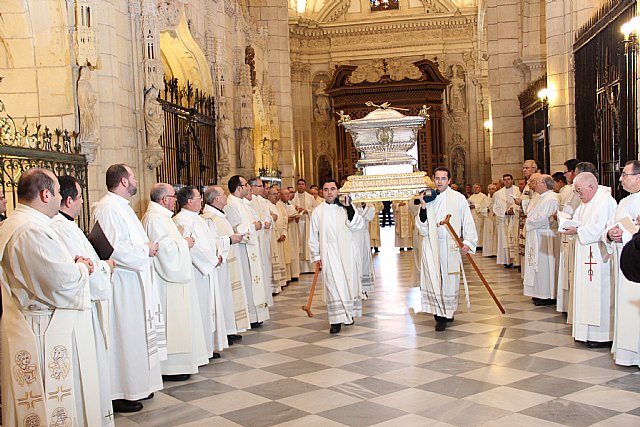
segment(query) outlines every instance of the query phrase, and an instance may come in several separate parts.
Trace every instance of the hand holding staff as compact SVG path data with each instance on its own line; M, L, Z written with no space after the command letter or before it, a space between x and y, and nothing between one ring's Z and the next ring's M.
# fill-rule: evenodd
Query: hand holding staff
M478 267L473 259L469 253L465 254L473 267L480 278L485 287L491 296L498 307L502 314L505 314L505 310L499 301L483 275L480 271ZM449 213L439 225L446 225L460 247L465 246L451 225L449 221L451 216Z
M320 266L321 266L320 262L316 262L316 267L312 285L308 299L307 305L306 306L302 306L302 310L303 310L307 313L308 317L313 317L313 314L310 309L311 307L312 301L314 294L316 285L320 270Z

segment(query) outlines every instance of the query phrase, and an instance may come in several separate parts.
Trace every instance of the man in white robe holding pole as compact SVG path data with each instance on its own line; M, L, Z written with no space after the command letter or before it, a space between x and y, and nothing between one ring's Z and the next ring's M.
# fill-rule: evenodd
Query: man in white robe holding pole
M353 324L355 316L362 315L362 289L355 258L359 252L352 233L365 227L364 221L346 198L343 204L338 198L338 183L334 180L329 180L322 183L322 188L325 202L316 207L311 216L309 247L313 261L322 268L324 302L327 306L331 334L339 333L343 324L348 325Z
M621 200L613 217L609 220L606 234L604 240L613 255L614 270L616 274L615 329L612 350L616 364L627 366L640 366L640 283L629 280L620 269L620 258L624 245L628 243L637 229L637 220L640 215L640 160L630 160L625 166L619 179L625 191L629 192L629 195Z
M138 183L131 168L124 164L116 164L109 167L106 173L106 181L108 192L95 206L92 218L93 228L99 225L113 251L110 257L116 264L112 277L113 295L109 318L112 349L110 356L111 383L114 412L134 412L142 409L142 403L136 401L146 398L163 387L159 361L166 359L166 342L164 318L157 290L152 279L152 258L157 254L158 244L150 241L129 202L137 192Z
M141 221L150 240L158 243L158 254L153 258L154 272L154 280L159 291L160 299L166 318L167 360L161 361L161 370L164 381L185 381L198 371L198 367L208 363L202 319L199 311L198 294L194 277L191 270L191 260L190 249L196 244L192 236L183 237L172 219L177 197L175 190L170 184L158 183L152 186L150 193L150 203Z
M524 295L533 298L533 303L537 306L556 305L556 300L557 265L559 253L559 242L557 238L557 223L555 215L559 208L559 197L553 190L554 181L550 175L533 174L529 181L530 188L541 196L531 203L526 220L525 258Z
M616 202L607 187L599 188L596 177L588 172L582 172L574 179L574 188L581 201L572 219L578 222L579 226L565 226L560 222L560 232L576 236L573 303L574 314L572 335L576 341L586 342L589 348L610 347L613 337L613 309L615 281L611 255L602 239L606 229L608 220L612 217L616 208Z
M510 174L503 174L503 187L494 194L493 211L497 218L497 231L498 235L496 252L497 256L496 263L501 264L506 268L511 268L518 257L518 226L519 222L518 213L519 209L514 200L520 197L520 190L513 185L513 176Z
M91 317L89 278L95 268L88 258L70 254L51 224L61 205L60 187L54 174L47 170L34 168L23 173L18 183L18 203L10 218L2 222L0 237L0 256L3 314L0 324L2 387L2 426L43 426L59 420L68 425L102 425L95 347ZM45 396L58 396L52 400Z
M228 180L228 186L230 193L224 211L235 232L244 235L243 240L239 243L238 257L242 266L243 282L245 289L250 318L250 324L253 329L261 326L263 322L269 318L269 312L265 290L261 256L257 232L262 228L262 223L255 218L250 207L250 202L245 198L249 191L248 183L244 177L235 174Z
M56 231L67 248L70 254L77 255L90 259L94 266L94 272L89 278L92 319L96 349L97 362L99 367L98 372L100 391L100 400L102 419L102 426L114 426L114 419L112 409L109 361L110 344L108 340L108 316L112 293L111 278L115 265L113 260L102 261L96 253L93 247L75 221L82 211L83 205L82 189L78 181L72 176L62 176L58 178L60 186L61 203L58 215L54 216L51 226Z
M298 277L300 273L313 273L315 269L311 257L308 244L310 236L310 217L313 210L318 203L314 197L306 191L306 181L300 178L297 182L295 195L289 199L291 203L301 215L297 223L299 228L299 272L297 267L292 265L292 277Z
M415 222L421 236L421 250L420 285L422 296L422 307L425 312L433 314L436 322L435 331L442 331L446 330L446 322L453 321L455 312L458 308L460 281L463 280L468 307L470 305L466 277L463 268L461 254L475 253L477 238L475 226L466 198L460 193L450 188L450 171L445 167L437 167L434 173L434 180L439 193L436 198L428 203L421 199L420 210ZM461 249L445 225L440 225L447 215L451 215L449 222L464 243Z

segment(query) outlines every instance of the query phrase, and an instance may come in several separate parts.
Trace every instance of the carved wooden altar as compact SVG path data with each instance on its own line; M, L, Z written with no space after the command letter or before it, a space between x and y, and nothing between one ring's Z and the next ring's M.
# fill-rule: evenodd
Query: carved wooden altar
M422 75L415 79L405 77L401 80L393 80L387 71L385 62L384 71L378 82L364 81L355 85L350 82L350 76L359 67L350 65L343 65L336 68L326 92L332 99L333 111L336 113L342 111L353 119L362 118L374 109L365 105L366 100L378 104L389 102L394 107L408 109L401 112L406 115L417 115L424 104L429 108L430 119L424 127L420 129L418 136L418 168L431 175L435 167L445 164L445 154L443 128L443 94L449 82L440 72L436 64L426 59L413 63ZM350 137L334 120L336 140L336 178L341 178L355 173L355 165L359 157Z

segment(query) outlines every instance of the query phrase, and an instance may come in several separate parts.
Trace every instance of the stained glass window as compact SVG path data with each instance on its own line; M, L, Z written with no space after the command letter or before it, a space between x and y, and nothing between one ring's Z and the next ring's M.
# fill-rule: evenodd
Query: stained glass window
M399 0L370 0L370 7L371 11L379 11L399 9Z

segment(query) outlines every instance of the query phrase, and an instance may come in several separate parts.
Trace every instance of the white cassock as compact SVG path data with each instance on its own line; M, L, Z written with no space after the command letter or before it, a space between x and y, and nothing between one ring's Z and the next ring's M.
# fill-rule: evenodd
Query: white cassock
M94 338L91 320L91 305L89 285L89 270L83 263L76 264L57 233L51 226L51 218L25 205L18 204L10 217L0 225L0 255L3 315L0 321L2 386L2 426L25 426L78 425L101 426L102 420Z
M560 251L558 267L557 302L557 311L567 313L567 323L573 323L573 293L572 295L574 273L575 251L575 236L569 236L559 233L560 245ZM581 202L578 196L573 190L573 185L566 185L561 190L561 210L569 215L573 215Z
M217 234L210 229L204 219L198 213L182 209L173 219L183 237L191 236L195 239L195 243L190 252L191 256L192 271L196 282L200 312L204 331L207 355L211 358L215 351L221 351L228 347L227 332L223 310L223 300L219 289L217 267L218 261Z
M301 240L301 229L299 223L305 216L296 211L296 207L290 203L283 203L287 217L295 219L287 223L287 232L288 248L289 254L286 259L290 262L285 265L286 271L286 279L289 280L299 277L301 270L299 267L305 263L300 260L301 255L302 257L300 248ZM307 217L306 223L310 225L310 221Z
M266 261L262 263L265 291L268 306L273 306L273 290L271 252L271 236L272 232L271 228L273 219L270 215L269 201L260 196L253 195L250 204L256 216L256 220L259 220L262 224L262 228L257 232L260 244L261 258ZM269 228L265 228L268 222Z
M273 223L271 232L272 252L271 250L272 274L273 292L278 293L287 285L285 248L288 244L287 239L287 232L288 218L284 209L281 211L276 204L269 202L270 211L278 217ZM284 240L278 241L281 236L284 236Z
M139 400L163 388L160 365L160 361L167 358L164 316L161 306L157 288L153 282L152 273L152 260L149 256L148 237L135 213L126 199L109 191L96 205L92 217L92 226L99 222L109 242L114 249L111 258L117 264L112 275L113 296L110 311L110 336L113 347L110 356L112 399Z
M495 198L491 196L487 196L480 206L476 207L476 209L483 221L483 245L482 256L485 257L496 256L497 248L497 240L498 236L497 227L497 219L493 209Z
M353 233L354 237L357 242L359 249L359 255L357 259L358 260L360 275L362 283L362 290L367 293L374 291L374 271L371 253L369 229L369 224L373 219L375 215L375 206L371 203L367 203L364 208L360 203L356 209L365 222L365 227Z
M514 203L514 199L520 197L520 191L517 187L513 186L509 188L504 187L496 192L493 197L494 201L493 206L493 211L497 218L497 229L498 235L496 252L497 258L496 260L497 264L513 264L518 257L518 227L519 219L518 214L519 210L518 206ZM512 207L515 214L511 215L505 214Z
M142 224L151 241L158 243L158 253L153 259L155 283L158 289L163 310L165 314L168 359L161 362L161 370L163 375L192 374L198 373L198 367L208 363L208 359L202 317L200 313L199 297L191 267L191 258L189 246L172 219L173 212L155 202L151 201L142 219Z
M245 234L244 238L238 245L238 259L240 260L248 306L251 323L267 320L269 315L264 283L261 256L258 239L254 224L255 218L246 199L241 199L233 195L229 195L227 205L224 211L235 232Z
M420 276L420 283L422 298L422 307L425 312L448 318L452 318L458 307L460 280L462 276L469 307L469 296L459 246L446 225L438 225L447 215L451 215L450 224L463 242L471 249L471 253L475 253L477 237L475 227L466 198L460 193L448 188L427 204L426 213L426 221L422 222L419 213L416 217L416 225L422 238Z
M485 200L489 197L481 192L472 194L467 200L470 206L470 209L474 222L478 236L478 247L484 248L484 221L485 217L481 215L479 209L485 204ZM471 208L471 206L472 205L475 207Z
M94 272L89 276L92 322L95 340L97 363L100 368L98 372L100 391L100 401L102 417L102 426L114 426L114 421L113 417L109 365L109 354L110 350L109 335L109 306L111 302L112 289L111 282L111 270L107 263L101 260L87 239L84 233L78 226L76 222L59 213L53 219L51 226L59 235L72 257L78 255L90 259L94 266Z
M362 316L362 291L360 279L356 266L356 258L358 254L358 248L353 235L355 231L365 228L365 222L355 209L353 218L349 221L346 209L338 205L323 203L314 209L311 218L309 241L309 247L312 257L312 262L322 260L323 293L324 301L327 305L329 320L330 324L344 323L348 324L353 322L353 316Z
M625 230L622 237L623 243L617 243L609 241L607 235L603 235L603 240L613 254L614 270L616 277L614 336L612 350L614 357L615 363L626 366L640 366L640 283L629 281L620 269L619 262L623 246L632 239L632 235ZM623 218L628 216L634 219L640 215L640 192L636 192L622 199L619 204L613 217L609 220L606 232Z
M526 236L526 218L532 203L536 201L539 197L539 194L529 188L528 182L523 190L521 196L522 201L519 212L518 245L518 255L514 260L514 265L521 266L521 277L524 279L526 268L524 261Z
M553 190L548 190L530 204L526 222L525 256L523 260L526 264L524 280L524 295L542 299L556 299L557 266L559 253L559 242L557 236L557 221L552 217L559 210L559 197Z
M405 200L401 201L395 201L392 203L395 227L395 247L408 248L413 246L413 241L414 225L413 216L409 210L409 200Z
M219 237L218 244L218 253L223 257L223 262L218 268L218 281L223 301L223 311L228 334L235 334L246 331L249 327L249 315L245 287L242 282L243 278L240 262L237 255L238 245L230 243L230 236L234 234L233 228L227 219L224 212L209 205L205 205L201 216L212 230L215 230ZM224 294L231 292L231 299Z
M591 341L604 342L613 340L613 295L615 287L615 274L613 270L612 257L608 252L602 237L606 229L608 220L612 217L616 208L616 200L611 196L609 187L600 187L591 201L587 204L581 203L572 218L582 223L577 229L574 266L573 319L573 337L579 341Z
M296 192L294 196L290 201L295 207L304 209L308 212L302 214L298 222L297 222L299 230L299 271L292 263L292 273L293 277L298 277L300 273L311 273L315 271L315 267L312 262L308 244L310 236L310 218L313 210L318 204L312 195L307 192L302 193Z

